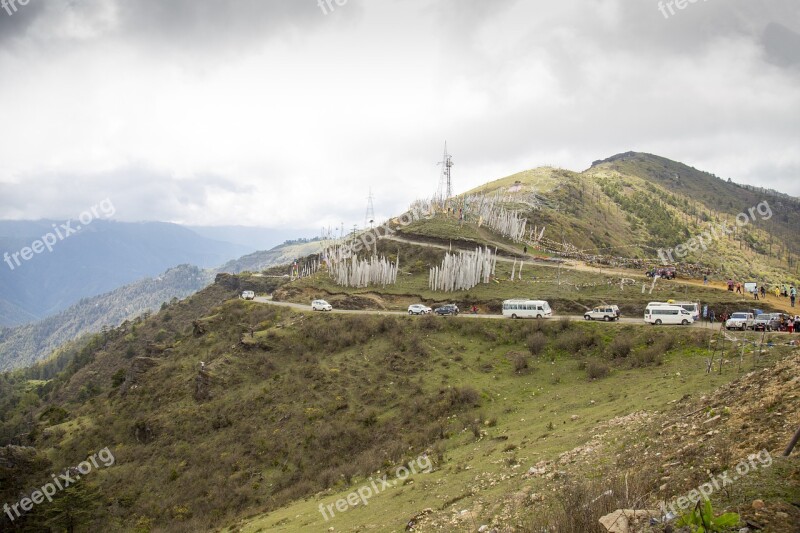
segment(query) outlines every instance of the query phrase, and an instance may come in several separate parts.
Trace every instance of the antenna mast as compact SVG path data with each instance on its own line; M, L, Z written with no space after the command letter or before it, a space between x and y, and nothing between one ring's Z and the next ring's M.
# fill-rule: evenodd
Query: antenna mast
M439 190L437 195L439 200L442 204L447 200L452 197L452 188L451 169L454 164L452 161L452 157L448 152L447 147L447 143L445 142L444 152L442 161L437 164L442 166L442 170L440 179Z
M373 196L370 188L369 192L368 201L365 217L365 223L364 225L365 229L369 228L371 229L375 220L374 207L373 200Z

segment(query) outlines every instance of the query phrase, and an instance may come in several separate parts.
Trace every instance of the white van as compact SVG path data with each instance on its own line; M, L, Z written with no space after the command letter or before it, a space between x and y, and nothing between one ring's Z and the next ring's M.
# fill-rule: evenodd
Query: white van
M668 304L656 302L651 302L646 308L644 316L644 322L656 325L667 324L675 324L688 325L693 323L694 319L691 313L679 305Z
M692 316L695 322L700 320L700 304L695 302L675 302L673 304L681 307L689 312Z
M502 308L502 315L513 319L520 318L547 318L552 317L552 310L547 301L535 300L513 299L503 301Z
M252 300L256 297L254 291L248 290L246 290L242 292L241 298L247 300Z

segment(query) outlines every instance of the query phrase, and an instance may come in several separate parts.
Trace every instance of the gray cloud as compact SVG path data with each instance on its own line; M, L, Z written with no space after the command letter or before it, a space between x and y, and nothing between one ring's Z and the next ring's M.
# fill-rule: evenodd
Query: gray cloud
M40 2L33 0L26 5L12 4L16 6L16 12L9 4L7 9L0 9L0 44L5 46L14 41L19 40L24 38L28 29L40 16L44 10L44 5ZM7 13L10 9L11 14Z
M698 0L665 20L655 0L567 0L545 3L528 0L349 0L325 16L314 0L139 0L31 0L24 13L0 19L0 79L0 208L5 218L66 217L109 195L124 220L156 219L208 223L289 223L308 227L362 220L369 186L376 194L376 211L393 214L414 198L435 192L442 141L448 140L456 158L455 178L457 191L534 166L552 164L583 171L594 160L633 149L659 154L719 175L798 194L800 96L798 85L800 4L790 0Z

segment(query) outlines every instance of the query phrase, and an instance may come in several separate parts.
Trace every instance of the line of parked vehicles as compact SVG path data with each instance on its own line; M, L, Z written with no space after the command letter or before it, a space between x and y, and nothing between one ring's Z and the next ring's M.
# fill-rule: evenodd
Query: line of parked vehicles
M644 317L644 321L655 325L670 324L688 325L698 320L700 311L698 303L688 302L652 302L647 305ZM554 315L552 309L547 301L541 300L517 299L510 299L502 301L502 315L512 319L533 318L537 319L550 318ZM456 304L445 304L434 309L421 303L408 305L407 311L409 315L421 315L434 314L442 316L456 316L461 312ZM602 305L594 308L583 315L585 320L620 321L621 315L618 305ZM331 311L332 307L326 300L315 300L310 304L313 311ZM477 308L473 307L472 312L477 314Z
M651 302L647 304L644 314L644 322L655 325L690 325L700 319L700 304L695 302L673 302ZM756 309L749 311L732 313L725 323L727 330L782 331L790 330L789 324L795 322L795 317L782 313L756 313ZM502 302L502 315L511 319L532 318L540 319L553 317L553 313L549 303L543 300L510 299ZM445 304L434 309L421 303L408 306L408 315L422 315L435 314L441 316L457 316L461 312L456 304ZM618 305L602 305L584 313L584 320L598 320L608 322L621 320L621 313ZM333 306L324 300L312 300L311 307L313 311L333 311ZM246 291L241 295L245 299L253 299L252 291ZM477 308L473 306L472 312L477 314Z
M730 330L737 329L743 331L750 329L757 331L765 331L769 332L776 331L791 331L795 330L795 324L799 321L793 316L783 313L773 313L757 312L757 310L742 312L734 312L728 319L725 324L726 329Z

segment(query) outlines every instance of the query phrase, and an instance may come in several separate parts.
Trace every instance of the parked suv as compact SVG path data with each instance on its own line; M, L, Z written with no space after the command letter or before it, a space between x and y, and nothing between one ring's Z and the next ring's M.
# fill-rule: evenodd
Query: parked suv
M436 308L434 312L438 315L442 316L447 315L459 315L459 308L454 304L447 304L440 307Z
M737 312L732 314L730 318L726 322L725 326L727 330L735 329L739 329L743 331L747 329L752 329L755 323L754 314L746 312Z
M252 300L256 297L254 291L248 290L242 291L241 298L247 300Z
M327 301L323 300L314 300L311 305L312 311L332 311L332 306Z
M432 309L422 304L413 304L408 307L408 313L413 315L430 314L432 311Z
M620 316L619 310L617 306L601 306L588 311L584 315L585 320L603 320L608 321L619 320Z
M755 318L753 329L757 331L778 331L780 328L780 321L781 313L762 313Z

